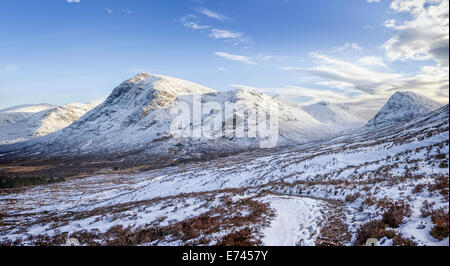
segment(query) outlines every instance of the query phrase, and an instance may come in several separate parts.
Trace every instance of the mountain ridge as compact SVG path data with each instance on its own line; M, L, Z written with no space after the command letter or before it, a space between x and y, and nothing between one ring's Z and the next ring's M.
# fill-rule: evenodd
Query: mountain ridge
M442 104L424 96L411 92L396 92L387 102L377 114L370 120L366 126L368 128L378 127L395 123L404 122L408 122L420 116L425 115L434 111L442 107Z
M256 91L243 88L225 92L219 92L191 82L156 74L142 73L123 82L115 88L106 100L64 129L37 139L0 148L4 158L9 154L30 156L37 153L44 157L61 156L97 156L125 154L141 154L145 157L156 155L175 157L181 157L199 153L226 153L260 148L260 141L255 136L251 136L247 119L256 109L261 117L277 119L279 128L276 146L307 142L338 133L335 129L318 121L302 109L287 105L272 97ZM213 103L217 106L203 114L200 121L191 121L190 131L201 129L202 135L206 129L203 123L215 126L211 138L194 136L188 132L181 138L173 135L170 127L173 120L178 117L171 110L186 106L193 112L195 97L202 104ZM247 137L242 137L235 135L226 137L223 133L238 128L243 129ZM235 114L221 110L225 105L239 104ZM214 121L221 121L219 125L214 125ZM275 108L277 113L273 114Z
M25 113L21 112L15 113L16 112L8 113L8 123L5 122L1 124L0 140L0 144L10 144L30 140L44 136L60 130L68 126L81 117L87 112L100 103L98 102L92 102L94 103L86 104L74 103L61 106L46 105L51 108L38 111L38 110L43 108L32 106L31 108L37 112L32 113L30 112ZM17 120L11 120L10 117L17 117ZM18 110L14 108L7 108L10 110ZM23 111L23 107L19 108Z
M355 129L362 127L367 123L367 120L358 115L357 111L353 110L349 105L343 104L338 104L322 101L321 102L314 104L302 107L306 111L319 121L323 123L331 125L333 127L341 129L343 131Z

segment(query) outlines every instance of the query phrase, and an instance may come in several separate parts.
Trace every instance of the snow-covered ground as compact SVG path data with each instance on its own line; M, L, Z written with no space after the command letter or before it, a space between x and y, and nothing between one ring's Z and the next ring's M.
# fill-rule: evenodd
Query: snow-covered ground
M319 232L317 226L321 220L327 219L325 212L331 207L323 201L309 198L289 196L270 196L263 199L269 203L271 207L275 209L275 217L270 226L264 229L264 236L262 240L263 244L269 246L293 246L298 245L311 246L315 245L315 239Z
M380 245L414 244L421 245L449 245L449 238L435 239L431 233L436 226L431 217L441 208L448 213L449 145L448 106L410 122L356 133L350 133L330 140L314 142L294 147L253 151L205 162L190 163L136 173L104 174L71 180L61 183L1 193L0 198L1 215L0 232L0 243L32 245L45 244L58 244L69 235L85 238L85 244L198 245L235 244L245 239L244 244L277 245L351 245L364 241L367 236L360 231L370 222L379 222L385 228L380 238ZM404 213L397 228L384 222L384 217L396 204L402 204ZM134 236L128 243L123 237L130 234Z
M27 172L41 166L21 166L29 159L46 159L61 168L105 161L111 167L117 162L130 162L131 167L117 170L112 167L96 173L80 171L81 175L56 184L0 191L0 245L61 245L67 237L77 237L85 245L363 245L368 238L379 238L379 245L448 245L449 110L426 98L412 93L396 93L365 128L348 131L364 124L365 120L348 106L320 103L303 109L284 100L244 88L221 93L191 82L155 74L140 74L118 86L104 102L96 107L76 104L55 108L46 105L28 106L2 110L0 140L17 141L39 137L29 141L0 146L0 157L10 172L22 167ZM192 133L207 124L220 119L221 127L211 132L211 137L174 137L169 127L175 116L171 109L186 105L193 110L195 96L205 103L215 102L221 106L238 103L248 116L256 108L263 117L276 117L279 124L278 147L260 150L256 138L242 138L222 135L240 125L245 129L245 115L219 112L218 107L202 113L200 121L192 121ZM160 156L169 157L156 167L152 163L159 160ZM201 155L210 156L210 160L197 160ZM273 115L273 107L280 111ZM35 111L31 116L24 111ZM114 162L104 156L113 156ZM47 173L55 174L52 167Z

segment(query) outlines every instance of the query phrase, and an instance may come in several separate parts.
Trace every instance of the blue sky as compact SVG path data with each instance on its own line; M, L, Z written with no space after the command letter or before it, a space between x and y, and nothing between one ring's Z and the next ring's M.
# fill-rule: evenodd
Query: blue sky
M448 102L448 0L317 0L313 1L295 0L126 0L82 0L70 3L65 0L16 0L2 1L0 11L0 108L27 103L41 103L64 104L72 102L88 102L105 98L121 82L140 72L150 72L182 78L222 91L241 86L255 87L271 95L279 94L306 104L322 100L347 103L374 108L378 107L396 90L411 90L443 102Z

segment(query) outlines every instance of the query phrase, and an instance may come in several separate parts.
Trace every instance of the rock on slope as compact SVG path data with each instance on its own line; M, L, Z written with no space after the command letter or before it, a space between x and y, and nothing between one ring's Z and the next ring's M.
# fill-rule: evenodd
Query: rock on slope
M329 125L336 129L347 130L355 129L363 127L368 121L362 117L354 110L350 106L343 104L337 104L325 102L320 102L315 104L304 106L303 109L316 119L321 122Z
M373 119L371 119L367 125L368 128L374 127L378 127L395 123L400 122L408 122L419 116L425 115L440 108L442 105L439 103L426 97L410 92L397 92L391 97L387 103L376 115Z
M213 102L222 106L233 103L240 105L240 112L234 116L223 112L213 109L203 114L201 123L192 122L192 127L195 129L218 119L226 125L229 121L236 126L244 124L244 128L249 125L241 115L258 105L258 114L262 116L270 116L278 118L279 131L278 144L301 143L324 137L336 133L334 129L318 121L301 109L286 105L274 98L248 89L239 89L221 93L194 83L166 76L150 74L140 74L119 85L103 103L63 130L51 135L29 142L1 147L2 159L18 156L29 156L40 153L40 157L65 156L99 156L103 158L107 155L116 156L135 156L132 158L146 158L142 155L163 155L172 158L179 156L190 156L197 153L207 153L213 151L230 153L251 148L259 148L259 143L256 138L225 137L222 133L228 129L221 125L212 132L212 138L189 138L190 134L183 138L172 135L170 128L172 122L176 116L170 111L186 103L192 109L194 94L201 98L202 103ZM278 109L278 114L270 112L273 108Z
M62 129L68 126L78 119L97 105L99 103L84 104L74 103L59 107L48 105L24 106L19 108L7 109L3 114L7 117L1 125L0 140L0 144L5 144L18 142L44 136Z

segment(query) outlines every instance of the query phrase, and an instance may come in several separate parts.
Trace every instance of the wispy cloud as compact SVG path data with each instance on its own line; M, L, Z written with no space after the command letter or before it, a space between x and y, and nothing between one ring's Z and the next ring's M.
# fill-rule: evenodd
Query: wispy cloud
M333 48L332 52L341 52L349 50L360 51L362 51L362 47L357 43L353 42L346 42L344 45Z
M228 17L218 13L218 12L213 11L204 7L200 7L195 10L200 14L204 15L210 18L222 21L228 21L232 20Z
M197 19L197 15L191 14L189 14L185 16L180 19L181 22L184 23L190 21L194 19Z
M105 8L105 10L108 14L112 14L113 12L113 10L109 8Z
M236 32L228 30L217 29L213 28L214 29L211 29L210 37L211 37L215 39L238 39L242 38L244 34L240 32Z
M442 102L444 96L448 96L448 82L449 78L448 69L438 67L428 66L422 67L421 72L415 75L409 75L397 73L389 73L370 70L365 67L346 61L330 57L322 54L312 53L311 57L317 61L317 67L307 68L286 67L285 70L309 75L331 82L347 83L353 86L348 88L353 92L356 90L362 95L370 95L378 97L384 97L391 94L394 91L411 91L419 93Z
M318 66L311 68L285 68L285 70L294 71L319 77L329 80L352 83L356 89L366 93L373 94L378 91L392 88L389 81L395 80L401 77L400 75L388 73L376 72L369 70L366 68L356 65L352 63L340 60L322 54L312 53L310 55L318 64Z
M285 62L288 58L288 56L280 55L273 55L269 54L259 53L257 56L257 60L260 61L268 61Z
M386 21L382 24L387 28L395 28L396 26L396 21L395 19L391 19Z
M360 58L358 61L359 64L365 66L375 66L382 67L388 69L389 67L385 64L381 58L372 56L367 56Z
M353 88L354 86L352 83L339 81L322 81L315 84L320 85L325 87L338 89L344 91L342 90L346 90L350 88Z
M224 58L228 60L237 61L247 64L252 65L257 65L257 63L251 60L253 59L250 58L245 56L239 55L230 54L225 52L215 52L214 54L217 56Z
M185 27L195 30L206 30L210 28L210 26L205 25L201 25L195 22L185 22L184 25Z
M207 33L210 38L217 40L222 40L226 42L231 43L235 46L241 44L247 44L251 43L251 38L245 35L245 33L227 29L220 28L211 24L206 24L201 22L201 16L194 14L188 14L180 19L180 22L187 28L205 33ZM231 19L218 13L208 9L204 8L197 8L196 11L198 13L208 17L223 21L230 21Z

